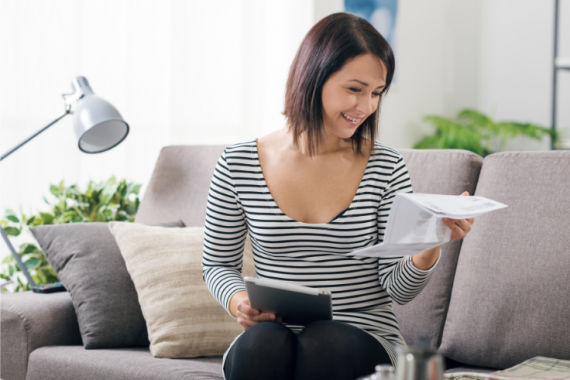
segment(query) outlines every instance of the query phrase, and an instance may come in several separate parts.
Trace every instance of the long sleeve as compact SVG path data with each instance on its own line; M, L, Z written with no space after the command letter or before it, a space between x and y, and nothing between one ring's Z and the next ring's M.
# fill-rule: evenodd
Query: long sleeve
M247 232L247 227L244 210L239 200L235 185L226 156L225 150L215 168L208 196L205 225L204 246L202 262L203 278L209 290L219 303L229 312L229 300L238 291L246 289L241 275L243 263L244 248Z
M409 302L418 295L427 284L431 275L439 260L428 270L421 270L415 267L408 256L379 257L379 280L381 285L392 299L399 304L403 305ZM382 242L393 200L397 193L412 193L412 186L406 166L402 157L399 154L394 157L395 162L392 173L383 193L381 202L378 208L378 243Z

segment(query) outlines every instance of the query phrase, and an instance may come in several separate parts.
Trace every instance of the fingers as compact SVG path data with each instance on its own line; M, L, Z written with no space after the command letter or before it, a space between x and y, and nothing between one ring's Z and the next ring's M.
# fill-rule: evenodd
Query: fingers
M447 218L443 218L443 222L451 229L451 234L450 239L453 240L458 240L463 239L464 235L463 234L463 230L452 220Z
M262 313L255 309L251 308L248 298L243 301L238 304L237 311L242 314L249 319L257 321L268 321L275 320L275 315L271 313Z
M276 318L275 314L266 313L262 313L257 316L249 315L239 311L238 310L237 315L238 323L246 330L251 327L259 323L275 321L275 322L282 323L281 318Z
M466 219L455 219L443 218L444 223L450 228L452 232L451 236L451 240L460 240L464 238L471 229L471 223Z
M254 320L260 322L275 321L276 317L274 314L268 313L262 313L252 318Z
M245 299L239 303L237 307L237 315L238 323L246 330L254 325L262 322L275 321L280 322L280 318L276 318L275 314L269 313L262 313L255 309L251 308L250 304L248 299Z
M246 320L240 320L238 317L238 322L242 327L244 331L248 330L251 326L252 327L261 322L258 322Z
M473 224L475 220L475 218L468 218L470 219L465 219L469 224ZM468 196L470 195L468 191L464 191L460 196Z
M237 311L247 315L256 316L260 314L259 310L253 309L251 307L249 301L250 300L246 298L239 303L237 307Z
M465 219L457 219L453 221L461 228L462 232L463 231L466 233L470 232L471 228L471 223L467 222L469 221Z
M471 225L475 222L475 218L461 219L455 219L443 218L443 222L452 230L451 236L451 240L460 240L464 238L471 229ZM462 196L469 196L469 191L465 191L459 195Z

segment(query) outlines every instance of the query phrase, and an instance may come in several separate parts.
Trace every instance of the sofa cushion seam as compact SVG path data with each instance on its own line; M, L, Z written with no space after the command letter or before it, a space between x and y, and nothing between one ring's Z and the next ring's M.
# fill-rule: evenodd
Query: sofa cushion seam
M447 296L447 301L445 305L445 308L441 326L440 325L439 331L438 342L436 342L436 348L439 349L443 340L443 335L445 327L447 320L447 316L449 311L454 282L455 282L455 277L457 270L461 249L463 244L463 240L461 240L458 247L457 256L456 262L454 266L453 271L451 278L451 282ZM479 164L479 175L474 179L473 190L471 196L475 194L478 181L481 170L484 163L474 158L477 156L471 156L470 175L471 179L473 175L477 169L475 163Z

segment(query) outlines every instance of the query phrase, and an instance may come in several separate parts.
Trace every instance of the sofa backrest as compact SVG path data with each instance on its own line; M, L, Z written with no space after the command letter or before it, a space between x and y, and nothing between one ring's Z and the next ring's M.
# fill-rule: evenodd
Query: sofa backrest
M408 345L412 345L418 337L427 337L432 348L436 348L440 343L448 306L461 241L454 241L444 245L442 249L442 256L427 285L418 296L406 305L393 304L394 309L402 334ZM400 149L409 172L414 193L421 193L458 195L466 191L473 195L483 160L480 156L470 152L461 150L424 150Z
M138 211L135 222L145 224L155 224L182 220L186 226L205 226L206 205L210 184L216 163L221 156L226 146L222 145L211 146L203 145L201 146L168 146L163 148L160 153L151 178Z
M542 356L570 360L570 151L547 151L543 152L514 152L494 154L485 158L475 194L505 203L509 207L477 217L472 230L463 243L459 257L448 313L440 349L447 357L466 364L498 368L507 368L535 356Z

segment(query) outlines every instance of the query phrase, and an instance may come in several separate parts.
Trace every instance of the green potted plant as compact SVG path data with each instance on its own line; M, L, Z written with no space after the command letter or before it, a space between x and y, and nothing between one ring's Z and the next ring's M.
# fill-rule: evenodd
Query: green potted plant
M109 180L97 183L90 181L85 191L81 191L77 185L66 186L62 180L57 186L51 184L50 192L55 199L50 202L44 196L44 200L49 206L50 210L46 212L40 212L35 215L27 216L20 209L20 216L10 209L6 210L4 219L0 220L1 225L9 236L20 236L25 230L30 234L28 227L49 224L56 224L85 222L134 221L140 202L138 195L141 185L133 183L127 183L126 180L118 181L113 175ZM39 284L58 282L57 276L47 261L40 248L35 243L27 242L20 245L18 249L18 254L35 282ZM11 254L3 259L0 272L0 278L14 282L13 292L30 290L30 286Z
M425 137L415 144L413 148L418 149L462 149L471 151L483 157L493 153L502 151L507 140L519 136L523 136L540 141L547 135L554 140L555 144L559 142L560 136L558 132L552 129L529 123L522 123L509 121L497 122L490 117L472 109L466 109L459 112L454 120L443 116L429 115L424 117L423 121L432 125L435 130L434 134Z

